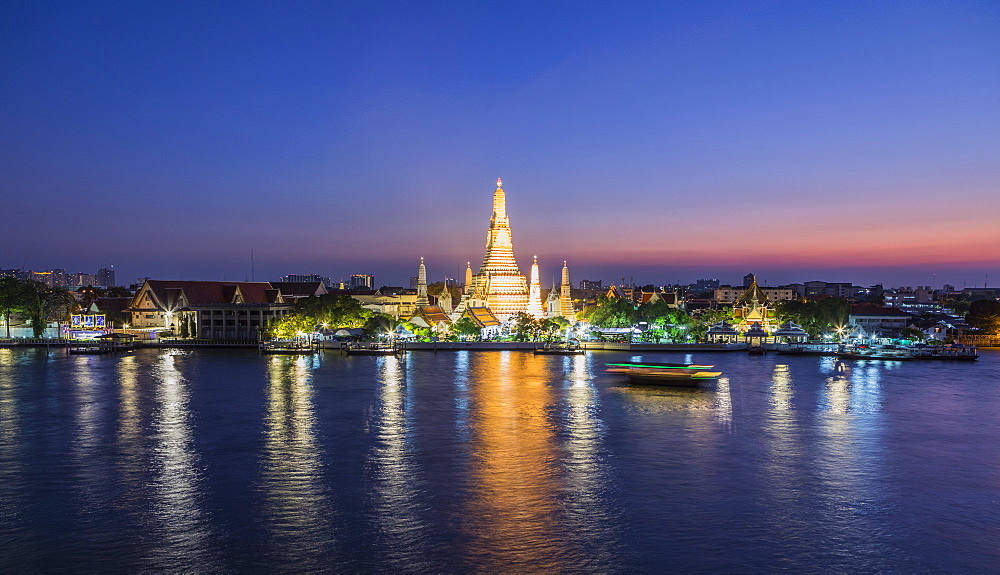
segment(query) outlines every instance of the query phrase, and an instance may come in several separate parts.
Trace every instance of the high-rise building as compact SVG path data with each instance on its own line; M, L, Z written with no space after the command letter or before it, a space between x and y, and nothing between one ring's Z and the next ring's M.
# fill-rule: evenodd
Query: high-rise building
M579 286L581 290L603 290L603 280L581 280Z
M374 275L356 274L351 276L350 285L352 289L374 289Z
M114 265L109 268L102 268L97 271L96 278L97 284L107 288L116 287Z
M513 315L526 310L528 301L528 287L525 277L519 272L513 252L512 235L505 207L505 193L502 187L502 181L498 178L494 194L493 211L487 238L486 253L481 267L474 279L474 293L472 298L477 305L484 305L501 321L508 319Z

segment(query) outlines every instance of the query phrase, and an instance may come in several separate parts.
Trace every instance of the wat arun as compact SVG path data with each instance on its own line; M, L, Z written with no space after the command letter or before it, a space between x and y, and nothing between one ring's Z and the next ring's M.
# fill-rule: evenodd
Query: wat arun
M493 213L487 235L486 253L479 271L473 278L471 301L473 306L485 306L502 322L513 315L528 310L529 292L525 277L520 273L513 252L512 236L505 205L505 195L501 181L498 177L493 204Z

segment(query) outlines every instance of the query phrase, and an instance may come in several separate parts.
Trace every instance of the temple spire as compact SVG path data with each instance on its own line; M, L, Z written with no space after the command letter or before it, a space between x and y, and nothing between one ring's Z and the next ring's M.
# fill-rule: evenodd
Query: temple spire
M486 253L479 271L474 280L475 289L472 299L485 303L497 318L505 320L514 314L525 311L528 303L528 287L524 276L519 272L513 252L512 235L505 207L505 194L502 188L502 181L498 178L497 187L494 193L493 212L487 236Z
M535 319L540 319L544 318L545 314L541 299L541 292L537 256L535 256L531 269L528 303L526 312Z
M417 308L426 307L430 305L427 289L426 267L425 266L423 257L421 257L421 261L418 270L417 299L416 304Z
M560 312L563 317L572 323L576 321L575 312L572 301L570 278L568 266L566 261L564 261L564 266L562 270L562 283L560 293Z

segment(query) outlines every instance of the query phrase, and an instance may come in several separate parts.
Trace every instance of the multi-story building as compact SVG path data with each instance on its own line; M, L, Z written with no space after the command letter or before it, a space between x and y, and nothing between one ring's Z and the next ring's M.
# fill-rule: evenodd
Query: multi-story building
M927 311L940 311L940 305L936 302L934 290L929 286L917 286L916 290L906 285L905 287L891 289L883 291L883 296L886 307L899 309L910 312Z
M239 341L258 341L266 324L292 311L293 305L285 300L280 289L268 282L175 281L161 280L146 280L138 290L125 311L131 314L131 330L155 333L168 330L181 337L198 337L204 339Z
M76 272L78 273L66 274L66 286L92 286L99 285L95 275L83 273L84 272Z
M897 309L876 306L871 304L861 304L852 306L849 318L849 323L859 326L871 337L893 335L897 334L912 321L913 316Z
M580 290L592 290L599 291L603 290L603 280L581 280L579 286Z
M110 268L101 268L97 271L96 278L96 285L99 285L108 288L117 286L115 279L115 271L113 266Z
M282 276L280 279L281 282L295 283L308 283L319 282L323 283L325 287L329 287L333 284L331 278L315 274L289 274L286 276Z
M722 285L714 291L714 299L717 304L731 304L746 293L749 288ZM793 289L786 287L756 287L765 295L770 302L774 302L797 299L798 295ZM751 279L751 285L756 285L755 281Z
M369 274L355 274L350 277L350 285L351 289L374 289L374 276Z
M836 282L808 281L810 282L790 284L782 287L794 290L799 297L806 298L820 296L828 296L844 298L850 298L855 296L855 287L849 282Z
M691 291L698 293L702 293L712 291L720 287L720 281L717 279L700 279L690 286Z
M31 275L27 278L44 284L50 287L65 287L70 284L67 283L67 275L65 269L54 269L42 272L27 272Z

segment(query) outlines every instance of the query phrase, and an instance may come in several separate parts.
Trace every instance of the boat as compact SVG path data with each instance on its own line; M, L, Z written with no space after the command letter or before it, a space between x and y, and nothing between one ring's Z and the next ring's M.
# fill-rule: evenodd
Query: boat
M847 347L839 351L834 355L841 359L868 360L895 361L908 361L913 359L913 355L906 349L891 347L893 346L871 347L858 346L860 347Z
M566 342L553 342L551 343L547 343L541 348L536 348L534 351L535 354L550 355L573 355L584 354L585 350L580 347L578 343Z
M384 356L391 355L397 355L400 350L396 345L376 342L354 342L346 345L345 350L348 355L380 355Z
M780 355L824 356L834 356L837 352L836 344L816 344L801 343L797 344L784 344L776 348L776 352Z
M748 355L766 355L766 349L762 346L752 346L748 348Z
M67 352L72 355L97 355L131 351L135 344L135 336L131 334L107 333L92 339L78 340L71 341L67 345Z
M926 345L912 346L908 348L912 359L917 360L935 360L958 361L976 361L979 357L977 346L969 346L958 344L953 345L940 345L930 346Z
M716 379L722 374L717 371L709 371L714 365L675 363L665 363L644 362L640 363L624 363L606 364L608 373L621 373L628 379L630 383L642 385L657 385L695 387L702 381Z
M317 351L316 347L307 343L296 341L264 341L259 346L259 352L266 354L286 354L290 355L303 354L308 354Z

